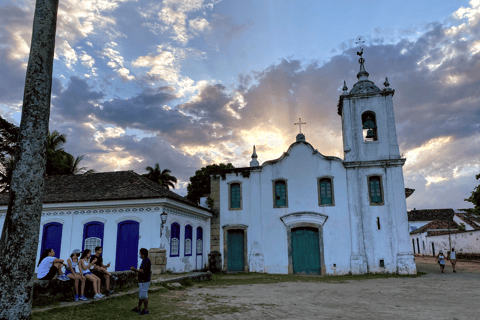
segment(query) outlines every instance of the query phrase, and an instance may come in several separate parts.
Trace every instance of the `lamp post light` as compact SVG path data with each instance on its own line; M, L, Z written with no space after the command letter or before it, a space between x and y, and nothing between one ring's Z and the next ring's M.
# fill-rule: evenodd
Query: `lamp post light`
M166 222L168 214L165 211L165 209L163 209L163 213L160 215L161 219L161 223L160 236L160 248L161 246L161 240L163 232L164 225Z

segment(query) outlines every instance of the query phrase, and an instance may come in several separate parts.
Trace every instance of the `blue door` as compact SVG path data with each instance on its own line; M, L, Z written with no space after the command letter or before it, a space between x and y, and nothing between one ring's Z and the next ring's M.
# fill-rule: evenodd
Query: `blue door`
M43 230L42 242L41 251L40 255L47 249L53 249L55 252L55 257L60 258L61 242L63 225L56 222L51 222L53 223L48 223L44 225Z
M82 251L86 249L90 249L93 256L95 253L94 248L98 246L103 246L104 228L104 224L100 222L94 221L96 222L90 222L84 225L83 241L82 246Z
M319 241L318 229L314 228L296 228L291 231L293 274L320 274L320 264Z
M227 235L227 246L228 258L227 265L228 271L244 271L244 230L228 230Z
M130 267L133 266L137 268L138 257L139 227L139 223L135 221L124 221L118 224L117 236L116 259L115 267L115 271L123 271L130 270Z

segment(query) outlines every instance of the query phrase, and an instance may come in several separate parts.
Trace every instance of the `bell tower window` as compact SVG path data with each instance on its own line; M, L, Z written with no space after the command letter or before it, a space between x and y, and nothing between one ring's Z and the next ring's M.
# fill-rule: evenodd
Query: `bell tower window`
M364 141L376 141L378 140L377 131L376 118L374 113L370 111L369 111L362 113L362 123L363 135Z

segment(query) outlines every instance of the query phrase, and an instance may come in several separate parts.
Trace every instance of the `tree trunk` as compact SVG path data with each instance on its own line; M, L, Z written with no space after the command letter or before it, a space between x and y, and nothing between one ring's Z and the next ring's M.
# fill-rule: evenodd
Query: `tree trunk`
M0 319L31 319L33 284L32 279L35 267L44 190L44 180L46 161L46 150L49 121L56 25L58 6L58 0L37 0L34 19L30 53L26 75L21 121L10 190L10 200L0 241Z

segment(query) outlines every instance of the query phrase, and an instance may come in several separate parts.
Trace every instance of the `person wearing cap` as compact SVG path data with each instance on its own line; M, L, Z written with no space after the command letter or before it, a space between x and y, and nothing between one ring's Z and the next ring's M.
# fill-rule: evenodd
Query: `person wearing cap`
M441 251L440 249L439 254L437 257L438 262L440 266L441 273L444 273L445 265L445 257L442 250Z
M76 289L75 301L79 301L79 298L82 297L81 300L88 300L84 296L85 280L86 280L85 276L77 271L77 266L79 262L79 259L81 251L79 249L75 249L67 260L67 265L65 273L66 276L75 281L75 291ZM79 296L78 284L81 280L81 291L80 289L81 296Z

